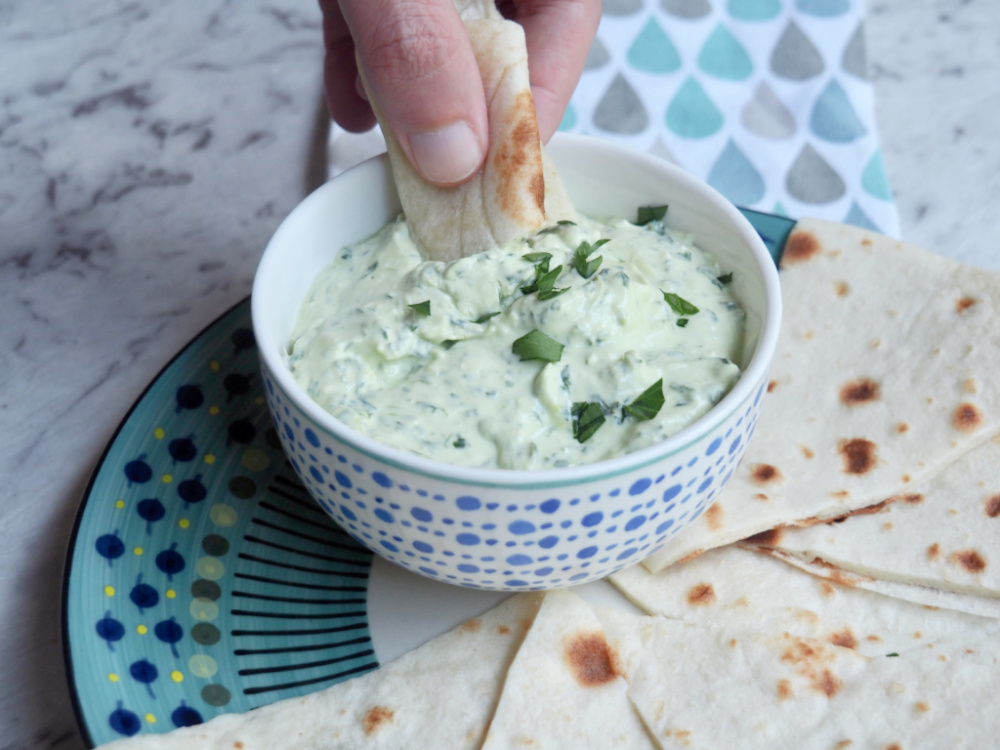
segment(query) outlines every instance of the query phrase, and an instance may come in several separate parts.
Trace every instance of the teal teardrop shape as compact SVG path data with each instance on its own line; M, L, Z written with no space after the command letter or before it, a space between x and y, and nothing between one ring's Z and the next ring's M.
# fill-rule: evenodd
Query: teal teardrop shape
M559 131L563 132L571 130L577 124L577 116L574 108L571 102L567 107L563 117L558 128Z
M845 223L855 226L874 231L879 232L880 230L864 212L856 202L852 201L849 211L844 220Z
M702 87L694 78L689 76L684 82L671 101L666 112L666 123L669 129L680 137L695 139L705 138L719 131L723 125L724 117L708 96Z
M881 150L877 149L869 160L862 173L862 186L867 193L877 198L888 201L892 200L892 191L884 167Z
M828 84L815 103L810 118L810 128L815 135L827 141L842 143L853 141L865 134L867 130L856 114L845 91L835 79Z
M802 12L811 15L819 17L832 17L841 15L847 12L850 7L849 0L796 0L796 8Z
M706 41L698 55L698 67L707 74L717 78L736 81L748 78L753 73L753 63L748 54L739 42L721 22L715 28Z
M763 198L765 191L765 184L761 175L734 142L730 139L712 167L708 177L708 183L736 205L750 206Z
M727 7L729 14L738 20L749 21L766 21L781 13L781 0L729 0Z
M669 73L680 69L682 64L680 56L672 41L659 24L654 18L650 18L629 49L627 55L627 60L632 67L650 73Z

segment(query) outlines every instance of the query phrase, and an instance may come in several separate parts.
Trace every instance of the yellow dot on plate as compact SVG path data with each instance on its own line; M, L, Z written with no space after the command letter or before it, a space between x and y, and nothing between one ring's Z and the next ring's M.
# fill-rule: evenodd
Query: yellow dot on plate
M179 528L186 529L190 527L190 523L189 519L185 518L181 518L178 522Z
M179 671L175 670L171 672L171 679L175 682L179 683L183 681L184 675Z
M141 635L145 635L148 631L147 627L141 624L137 626L137 632Z
M238 519L238 513L233 507L223 503L219 503L212 506L209 512L210 519L216 525L222 527L229 527L234 525Z
M172 482L173 478L171 474L164 474L161 479L164 484L168 484Z
M165 596L169 599L174 599L176 596L176 591L172 589L168 589L167 591L166 589Z
M214 464L216 460L216 455L209 453L205 455L204 460L206 464Z
M148 712L145 716L146 721L151 724L157 723L156 722L156 716Z
M110 597L114 596L116 592L114 587L110 585L104 586L104 592L106 596Z
M113 683L115 683L119 681L119 676L115 673L109 673L108 676L108 680Z
M202 678L210 678L218 672L218 663L211 657L204 654L195 654L189 658L188 664L190 671L196 676Z
M256 448L250 448L243 453L241 460L241 464L246 468L252 471L262 471L269 466L270 460L267 455L263 450Z
M216 360L212 360L210 363L210 369L214 372L218 372L220 369L220 363Z
M161 428L159 427L154 430L154 435L156 439L160 440L164 438L166 432Z
M189 606L189 613L197 620L205 622L213 620L217 618L219 614L219 606L213 601L204 597L196 597L191 602Z
M225 571L224 565L218 558L208 556L200 558L196 563L195 571L201 578L212 581L218 580L224 575Z
M142 547L136 547L133 549L133 553L138 556L142 555L143 551Z
M120 509L124 508L125 504L123 500L121 499L120 499L116 501L115 506L116 508Z
M212 405L209 409L209 413L214 416L219 414L221 410L219 406L215 405Z

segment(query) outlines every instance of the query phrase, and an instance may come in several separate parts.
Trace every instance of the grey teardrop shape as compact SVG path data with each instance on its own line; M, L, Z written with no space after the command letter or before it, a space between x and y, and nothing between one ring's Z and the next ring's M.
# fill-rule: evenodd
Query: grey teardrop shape
M621 16L630 15L636 13L642 9L643 5L642 0L603 0L602 7L602 13L606 15Z
M593 122L596 127L612 133L633 134L642 132L649 125L649 118L640 99L624 77L618 72L603 96L593 115Z
M792 80L804 80L820 74L824 69L824 63L821 55L813 43L794 22L789 22L772 51L770 62L771 69L774 74L780 77Z
M846 190L844 181L816 151L809 144L805 144L786 175L785 186L789 194L798 201L813 205L830 203L842 197Z
M610 56L607 49L603 44L598 37L595 37L591 45L585 64L584 69L589 70L595 69L603 66L610 61Z
M675 157L660 137L657 137L654 143L648 150L650 154L656 156L674 164L678 163Z
M866 47L863 29L863 23L859 23L855 31L845 47L842 58L842 66L845 71L859 78L867 80L868 76Z
M709 0L661 0L661 6L664 11L670 14L681 18L694 19L701 18L707 15L711 12L711 5Z
M743 110L741 119L744 126L750 131L764 138L775 140L787 139L794 135L796 128L796 122L793 114L781 101L775 92L766 82L762 81L757 87L753 97Z

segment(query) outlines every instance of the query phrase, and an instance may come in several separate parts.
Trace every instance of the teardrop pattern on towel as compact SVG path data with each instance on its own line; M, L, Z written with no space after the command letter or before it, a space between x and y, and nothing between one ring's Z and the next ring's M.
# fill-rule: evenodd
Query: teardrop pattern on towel
M764 181L760 173L733 141L729 140L710 172L708 178L708 183L736 205L747 206L756 203L764 197L765 191Z
M880 148L872 156L867 163L862 173L862 186L868 194L885 201L892 201L892 191L884 167Z
M645 130L649 123L649 117L640 98L622 74L618 73L605 92L593 115L593 123L599 129L614 133L629 134L639 133Z
M846 185L840 176L811 145L805 144L797 156L786 176L785 186L788 193L799 202L814 205L831 203L842 197L846 191Z
M847 143L862 137L867 131L855 112L846 92L836 79L830 81L814 104L810 118L810 129L815 135L824 140L837 143Z
M796 131L796 124L794 115L781 101L769 84L765 81L761 81L758 85L752 98L744 108L742 112L742 123L747 130L769 140L782 140L792 137Z
M628 16L639 12L643 7L643 0L603 0L602 9L602 14L613 16Z
M821 74L824 69L824 62L818 49L794 21L790 21L773 49L770 60L770 70L778 77L796 81L803 81Z
M712 10L710 0L661 0L661 7L665 12L678 17L688 19L698 19L709 15Z
M850 209L844 219L844 223L849 224L873 231L879 231L869 217L867 216L856 202L852 201Z
M666 115L666 123L671 131L682 138L697 139L709 137L721 129L724 119L722 114L708 96L695 78L689 76L684 82L669 104Z
M749 78L753 71L753 63L745 49L724 24L719 23L709 36L698 55L698 66L700 70L713 77L727 80L738 81Z
M592 70L600 68L609 63L611 58L607 49L598 37L595 37L592 43L584 66L584 70Z
M781 12L781 0L728 0L727 10L732 17L744 21L764 21L772 19Z
M867 57L863 26L859 23L844 49L841 61L841 65L844 71L862 80L868 80Z
M843 15L850 10L850 4L849 0L796 0L795 6L801 12L818 17L827 18Z
M682 64L680 56L674 44L655 18L650 18L629 49L627 55L627 60L632 67L645 72L662 74L669 73L679 70Z

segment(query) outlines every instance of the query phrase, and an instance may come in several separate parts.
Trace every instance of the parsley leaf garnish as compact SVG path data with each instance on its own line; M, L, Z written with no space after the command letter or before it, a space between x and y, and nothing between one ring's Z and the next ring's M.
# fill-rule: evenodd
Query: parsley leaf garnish
M667 205L659 206L647 206L638 208L638 216L636 224L639 226L644 226L655 221L662 221L668 209Z
M514 341L512 345L512 352L519 356L521 361L534 360L540 360L548 362L558 362L561 358L564 346L540 331L536 329Z
M468 443L462 436L458 436L452 443L453 447L457 449L461 449L467 447Z
M419 314L426 316L430 316L431 312L431 305L430 300L425 300L425 301L409 305L409 307L415 311Z
M475 323L480 324L484 323L496 316L499 315L500 311L487 313L481 316L474 321Z
M580 443L586 442L604 423L606 419L601 406L595 402L575 402L572 406L571 412L573 417L573 436Z
M727 285L731 282L733 278L733 273L729 271L728 273L718 276L716 280L723 285Z
M679 327L686 327L690 319L686 318L679 318L675 324Z
M624 406L624 412L640 420L649 420L656 416L664 404L663 383L662 377L646 390L630 404Z
M587 260L589 256L600 247L611 240L606 239L600 239L592 245L584 240L574 252L573 264L578 273L585 278L590 278L599 268L603 260L603 256L599 256L591 260Z
M534 253L529 253L522 256L523 259L536 264L543 264L543 272L548 270L549 262L552 257L551 253L541 252L536 252Z
M669 292L663 292L664 299L669 304L673 311L679 315L693 315L699 312L699 308L676 294Z

